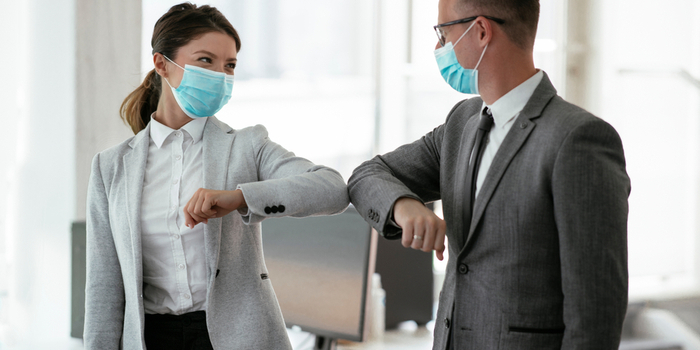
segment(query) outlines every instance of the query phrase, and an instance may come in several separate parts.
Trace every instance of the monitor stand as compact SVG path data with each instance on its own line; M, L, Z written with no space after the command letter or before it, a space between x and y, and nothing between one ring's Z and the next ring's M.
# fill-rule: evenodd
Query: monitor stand
M337 339L321 336L316 335L315 343L313 349L314 350L336 350L337 346Z

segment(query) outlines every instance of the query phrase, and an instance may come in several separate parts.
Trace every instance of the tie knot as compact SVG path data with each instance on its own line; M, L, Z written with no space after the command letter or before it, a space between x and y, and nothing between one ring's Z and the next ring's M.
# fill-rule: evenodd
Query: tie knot
M480 129L489 132L492 127L494 123L492 115L490 109L486 107L483 111L478 127Z

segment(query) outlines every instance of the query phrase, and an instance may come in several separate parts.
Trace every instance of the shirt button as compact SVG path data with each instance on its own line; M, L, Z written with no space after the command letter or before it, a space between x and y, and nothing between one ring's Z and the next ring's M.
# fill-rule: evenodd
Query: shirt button
M179 239L180 237L180 235L178 234L174 234L172 235L173 239Z
M183 134L179 131L176 131L175 134L176 137L179 137Z
M172 182L172 184L177 184L179 180L180 179L173 179Z
M174 205L172 205L170 209L172 210L170 211L174 211L178 208Z
M190 295L189 294L185 294L184 297L186 299L190 299Z
M179 155L178 154L175 158L176 160L180 160L182 157Z
M184 269L185 267L185 265L183 264L179 264L178 267L180 269Z

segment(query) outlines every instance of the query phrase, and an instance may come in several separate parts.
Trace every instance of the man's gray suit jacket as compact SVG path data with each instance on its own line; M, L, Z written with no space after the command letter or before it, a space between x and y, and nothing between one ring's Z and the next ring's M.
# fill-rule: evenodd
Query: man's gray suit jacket
M449 114L445 123L415 142L366 162L356 169L348 182L351 201L370 224L389 238L400 238L400 230L388 225L394 202L401 197L410 197L426 202L441 199L447 228L449 258L435 326L433 350L445 349L450 329L454 332L454 349L488 350L545 349L617 349L627 304L628 275L627 266L627 221L630 186L620 137L609 124L560 98L546 75L515 121L494 158L477 198L470 227L466 227L463 220L466 173L470 153L473 147L482 101L475 97L458 103Z
M202 252L205 256L208 272L206 323L214 349L291 349L281 312L272 287L273 276L269 276L263 257L260 223L265 217L288 216L302 216L339 213L348 206L346 183L337 172L295 156L270 140L263 126L235 130L211 116L204 129L203 146L204 188L222 190L242 189L249 209L242 216L237 210L222 218L209 220L204 229L205 246ZM141 238L141 195L150 139L148 127L121 144L99 153L94 157L87 201L87 272L84 339L86 349L102 350L119 349L145 349L143 333L144 329L143 282Z

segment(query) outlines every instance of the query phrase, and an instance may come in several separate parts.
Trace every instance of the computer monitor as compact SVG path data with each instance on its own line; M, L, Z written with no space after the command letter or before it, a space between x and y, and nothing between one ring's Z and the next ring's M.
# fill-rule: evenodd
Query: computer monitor
M374 271L377 235L354 208L350 208L338 215L301 218L288 217L267 219L262 224L263 247L267 268L288 329L297 327L316 335L316 349L333 349L336 339L345 339L353 341L362 341L365 334L365 315L369 298L371 277Z

